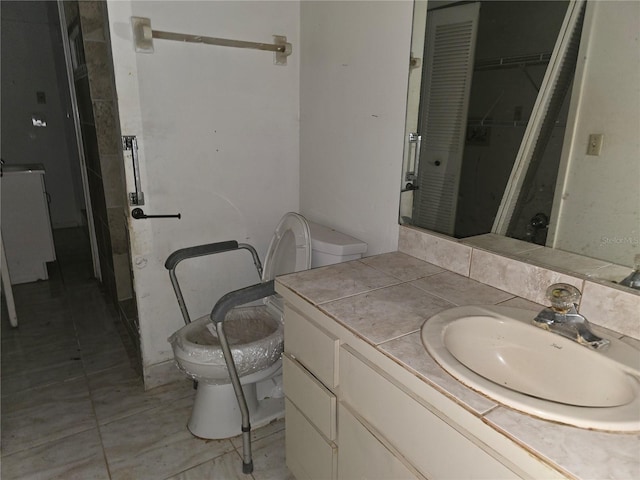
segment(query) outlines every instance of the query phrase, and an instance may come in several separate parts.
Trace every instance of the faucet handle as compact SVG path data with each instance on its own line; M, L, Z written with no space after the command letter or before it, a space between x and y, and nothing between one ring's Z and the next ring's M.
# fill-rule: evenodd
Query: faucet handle
M551 304L551 308L556 311L561 313L565 313L578 304L581 297L581 292L574 285L563 283L557 283L549 286L546 291L546 296L549 300Z

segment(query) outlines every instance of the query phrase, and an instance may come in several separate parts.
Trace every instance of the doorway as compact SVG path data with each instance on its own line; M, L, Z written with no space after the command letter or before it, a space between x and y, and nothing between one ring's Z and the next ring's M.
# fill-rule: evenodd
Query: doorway
M441 170L453 163L447 154L445 159L435 157L430 150L429 136L422 132L429 131L429 122L441 124L438 114L444 118L451 114L451 108L443 108L432 120L427 117L422 107L426 94L423 89L418 130L421 134L420 165L417 175L429 178L419 178L414 193L412 224L462 238L491 232L498 209L532 111L567 9L568 1L483 1L472 3L462 2L431 11L426 16L479 6L477 40L472 47L469 97L464 103L461 133L455 137L460 147L455 149L458 167L441 189L442 194L434 200L429 168ZM522 220L511 236L544 245L546 233L544 218L550 216L568 108L566 101L556 122L537 177L528 186L527 208L521 211ZM433 222L424 215L425 221L421 220L421 211L438 216ZM453 206L446 209L434 208L444 200ZM543 227L535 231L528 228L534 220ZM456 25L461 22L454 14L448 24ZM427 65L429 43L427 39L424 57ZM426 74L422 82L423 88L429 85L429 78Z
M64 227L87 227L94 269L90 274L101 282L108 296L117 308L137 351L140 347L137 332L137 310L133 288L127 225L128 213L125 189L120 136L105 2L85 1L44 1L24 2L2 1L2 157L8 163L29 163L35 158L53 162L46 170L57 175L66 170L71 180L57 190L47 181L47 188L51 195L50 206L54 229ZM67 224L57 223L58 191L68 194L74 192L74 207L78 212L74 220ZM32 116L46 121L46 129L24 122L25 117L30 122ZM45 76L37 73L46 65L50 83L42 83ZM50 107L54 99L59 106L55 114ZM12 103L4 101L13 97L17 100ZM56 147L46 141L57 141Z
M86 189L78 150L63 50L63 40L59 26L56 4L51 2L22 2L6 1L1 3L2 32L2 157L6 165L27 164L40 164L43 168L50 221L54 232L70 229L84 230L87 234L92 231L91 206L87 200ZM92 247L93 269L87 272L88 276L101 278L95 243Z

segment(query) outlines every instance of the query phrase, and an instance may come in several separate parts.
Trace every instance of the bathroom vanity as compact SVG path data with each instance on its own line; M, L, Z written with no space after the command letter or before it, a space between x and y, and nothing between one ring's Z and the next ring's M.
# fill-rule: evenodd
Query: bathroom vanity
M2 166L3 175L1 180L2 234L12 285L48 279L47 262L54 262L56 258L44 176L45 172L43 164L18 164Z
M462 304L497 304L539 310L542 306L400 252L396 252L277 278L276 289L285 299L285 329L284 384L286 399L286 463L297 479L412 478L638 478L640 474L640 435L585 430L542 420L514 411L472 390L448 375L428 354L421 342L420 329L424 321L440 311Z

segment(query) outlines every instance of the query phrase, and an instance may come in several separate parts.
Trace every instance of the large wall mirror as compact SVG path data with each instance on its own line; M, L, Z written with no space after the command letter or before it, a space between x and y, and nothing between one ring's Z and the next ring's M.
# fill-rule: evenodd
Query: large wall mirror
M415 1L405 152L402 176L400 222L455 237L484 247L505 237L519 241L510 242L534 260L567 251L594 260L590 275L602 267L602 278L621 281L640 255L640 88L640 55L639 34L640 2L592 0L546 1L495 0L479 1Z

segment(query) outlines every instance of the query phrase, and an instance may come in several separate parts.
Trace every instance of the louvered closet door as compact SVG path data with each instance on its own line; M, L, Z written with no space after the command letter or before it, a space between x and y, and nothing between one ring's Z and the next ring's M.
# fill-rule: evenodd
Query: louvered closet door
M422 137L418 178L419 189L414 192L413 222L418 226L453 236L454 230L459 183L464 146L468 107L474 60L480 4L475 3L428 12L427 21L423 87L419 126Z

